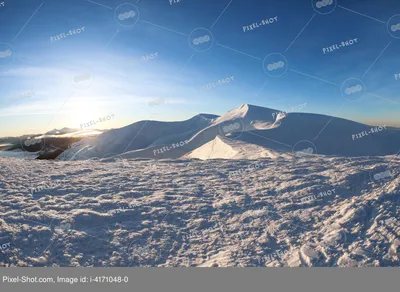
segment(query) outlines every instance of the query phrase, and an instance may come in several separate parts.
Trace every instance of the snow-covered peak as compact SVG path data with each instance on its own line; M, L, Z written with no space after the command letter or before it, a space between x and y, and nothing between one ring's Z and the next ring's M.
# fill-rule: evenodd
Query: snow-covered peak
M240 118L245 120L249 122L257 120L270 121L274 120L274 115L272 114L280 111L274 109L247 104L242 104L242 105L226 113L216 120L216 123L224 122L225 121L232 120Z
M381 133L374 133L360 139L355 139L358 133L371 131L371 127L360 123L324 115L305 113L291 113L287 114L279 110L247 104L244 104L219 117L214 115L200 114L186 121L163 122L153 121L143 121L132 124L123 128L111 130L93 139L86 139L73 146L65 152L70 152L75 159L82 159L95 157L99 158L120 155L129 158L141 158L162 159L179 158L193 152L197 157L224 157L223 152L230 147L220 141L216 136L223 136L232 140L242 141L246 143L235 148L243 147L247 149L241 157L249 157L248 153L269 153L274 150L282 154L313 147L315 154L350 156L381 155L389 155L397 152L400 141L400 131L396 129L388 129ZM250 143L269 150L265 151L256 150L248 146Z

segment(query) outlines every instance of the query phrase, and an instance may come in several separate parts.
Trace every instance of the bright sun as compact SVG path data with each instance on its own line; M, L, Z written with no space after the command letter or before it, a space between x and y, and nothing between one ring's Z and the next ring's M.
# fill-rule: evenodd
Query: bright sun
M96 129L95 125L86 125L92 121L94 122L98 120L101 116L100 111L91 103L84 101L75 101L71 106L69 110L71 119L74 127L81 129L89 129L91 128Z

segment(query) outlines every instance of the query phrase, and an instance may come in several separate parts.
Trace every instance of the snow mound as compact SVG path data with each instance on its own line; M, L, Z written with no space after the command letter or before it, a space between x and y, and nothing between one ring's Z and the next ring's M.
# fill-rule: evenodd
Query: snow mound
M275 158L279 155L272 151L256 145L250 144L240 141L231 140L220 136L217 136L215 139L207 143L184 156L183 158L195 158L203 160L212 159L248 159L271 158Z

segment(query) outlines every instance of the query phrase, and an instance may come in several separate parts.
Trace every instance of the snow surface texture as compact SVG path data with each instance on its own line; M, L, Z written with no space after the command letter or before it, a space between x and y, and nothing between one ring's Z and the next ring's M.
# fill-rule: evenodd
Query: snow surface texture
M398 266L400 254L399 156L346 158L309 155L294 159L222 160L152 160L114 159L71 161L47 161L0 158L0 186L2 198L0 202L0 266L158 266L162 267L181 266L245 266Z

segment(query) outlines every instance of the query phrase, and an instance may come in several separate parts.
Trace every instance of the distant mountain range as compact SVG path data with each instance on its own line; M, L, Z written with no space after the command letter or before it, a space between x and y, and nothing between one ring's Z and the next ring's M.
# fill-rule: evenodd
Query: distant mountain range
M45 133L28 134L18 137L8 137L0 138L0 151L17 152L24 152L35 153L35 155L29 156L39 159L54 159L67 149L73 144L79 141L85 137L90 137L97 136L105 131L93 130L84 130L68 128L62 128L61 130L54 129ZM3 153L3 155L10 155L10 153Z
M400 129L391 127L375 127L344 119L325 115L306 113L285 113L278 110L253 105L245 104L220 116L205 114L200 114L188 120L176 122L140 121L122 128L110 130L95 137L87 137L76 143L58 157L62 160L72 160L113 157L162 159L175 158L196 158L203 159L218 158L241 159L256 159L262 157L276 158L291 155L302 157L308 155L373 156L392 155L398 152L400 145Z
M60 135L65 134L72 133L80 131L79 129L76 129L64 127L65 128L59 129L61 130L55 129L54 129L44 134L46 135Z

